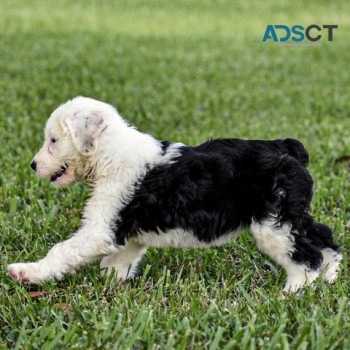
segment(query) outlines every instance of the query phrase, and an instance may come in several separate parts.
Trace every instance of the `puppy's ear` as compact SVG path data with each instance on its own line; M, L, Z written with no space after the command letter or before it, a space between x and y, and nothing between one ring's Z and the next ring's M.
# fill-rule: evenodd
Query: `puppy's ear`
M77 114L70 116L65 119L65 123L68 130L72 138L74 145L79 152L84 155L91 155L95 152L96 146L96 140L101 133L107 126L102 116L97 113L93 113L88 115L84 116Z

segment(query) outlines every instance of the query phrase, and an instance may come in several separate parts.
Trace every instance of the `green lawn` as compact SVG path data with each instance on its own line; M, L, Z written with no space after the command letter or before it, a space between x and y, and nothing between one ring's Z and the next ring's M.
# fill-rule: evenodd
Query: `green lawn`
M349 1L211 1L135 1L1 0L0 5L0 273L0 348L33 349L229 349L350 349L350 317L348 249L350 242L350 218L349 161L337 162L339 156L350 154L350 7ZM141 264L140 277L122 284L98 276L98 264L85 268L57 283L48 283L40 287L17 285L6 276L7 263L40 259L51 246L69 236L77 228L88 188L82 183L60 191L35 177L28 164L42 142L44 124L51 111L64 101L78 94L89 96L115 104L120 113L142 130L160 138L192 144L200 143L210 137L271 138L296 137L304 143L311 155L310 169L315 181L315 192L312 210L314 216L334 229L337 241L342 245L344 260L339 277L333 286L319 280L298 295L280 296L285 277L282 270L256 249L253 238L246 232L225 248L199 250L151 249ZM339 24L332 43L322 39L320 47L287 47L261 41L267 24L313 24ZM35 299L28 292L45 291L45 295Z

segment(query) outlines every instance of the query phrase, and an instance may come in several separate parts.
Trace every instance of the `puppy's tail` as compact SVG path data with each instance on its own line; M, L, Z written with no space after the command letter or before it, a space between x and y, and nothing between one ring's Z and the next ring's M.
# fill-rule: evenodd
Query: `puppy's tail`
M308 166L307 165L309 161L309 156L306 150L301 142L295 139L289 138L287 138L282 141L287 150L288 154L295 158L298 162L304 166Z

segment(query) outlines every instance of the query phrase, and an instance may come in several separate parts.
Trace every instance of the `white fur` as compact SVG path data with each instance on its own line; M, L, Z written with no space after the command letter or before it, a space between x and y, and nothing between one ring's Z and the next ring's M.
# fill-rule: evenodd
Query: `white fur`
M131 239L122 247L115 246L115 236L111 228L118 218L118 214L126 202L132 197L136 182L145 175L147 167L170 162L177 156L180 144L172 144L163 156L160 143L148 135L139 132L123 120L113 106L88 98L78 97L55 109L46 124L44 144L35 157L37 175L49 179L58 187L63 187L79 180L86 179L92 186L93 192L85 207L81 228L69 239L54 246L44 258L34 263L20 263L9 265L8 272L14 280L37 283L54 278L60 279L65 273L71 273L80 266L101 258L101 268L108 273L115 270L119 279L124 279L134 275L138 263L148 247L206 247L222 245L235 236L235 232L229 233L210 243L198 240L192 233L179 229L170 230L166 232L141 232L138 236ZM296 291L306 283L311 282L319 275L319 271L310 272L306 266L292 261L291 256L294 250L290 224L285 224L280 226L272 219L260 223L253 221L250 228L260 250L267 254L281 265L287 272L286 290ZM323 251L324 260L321 269L324 278L329 282L335 279L341 255L327 249Z
M118 279L124 280L128 277L132 277L135 275L137 266L145 253L148 247L163 247L186 248L206 248L214 246L221 246L228 242L232 238L238 234L235 232L224 235L211 242L207 242L201 241L190 232L182 229L173 229L166 232L159 231L157 232L142 232L136 237L129 240L124 248L114 254L109 255L103 258L101 262L102 274L109 273L115 269Z
M250 228L252 234L256 240L259 249L276 261L286 270L287 276L287 281L283 290L286 291L292 291L294 292L301 288L304 284L313 282L312 281L319 276L319 271L309 271L306 265L296 263L292 261L291 257L294 251L293 245L294 241L294 237L291 233L291 226L287 224L279 225L275 220L271 219L260 223L253 221Z
M337 276L340 267L339 266L342 259L342 254L338 253L331 249L327 248L322 251L323 257L323 261L320 269L321 271L321 277L325 279L328 282L333 283L335 280Z
M235 232L231 233L221 236L215 240L210 242L200 241L192 232L181 229L173 229L166 232L158 231L160 232L142 232L134 239L139 243L147 247L163 247L186 248L207 248L215 246L221 246L228 242L232 238L238 234Z
M115 270L118 279L123 280L129 277L133 277L137 271L137 266L142 258L146 251L146 247L133 240L130 240L121 251L104 257L101 261L102 274L109 274Z
M53 278L61 278L64 274L73 272L78 267L102 257L112 255L109 259L103 259L103 267L110 267L111 263L121 259L114 259L116 253L122 250L113 244L114 235L110 228L117 218L115 214L120 211L124 202L133 194L134 184L146 172L146 165L153 165L164 162L168 162L175 156L179 144L172 145L164 158L161 154L161 148L158 142L150 136L139 132L124 121L112 106L89 98L78 97L61 106L53 112L47 123L45 131L45 143L34 159L37 163L37 174L48 179L65 163L69 164L67 171L55 181L54 185L62 187L84 178L88 179L93 184L93 192L85 207L82 222L82 227L69 239L54 246L49 252L46 257L36 263L22 263L9 265L8 270L13 279L36 283ZM84 143L85 135L84 122L89 134L93 139L93 146L88 152L84 151L79 142ZM119 276L126 276L124 262ZM83 124L73 118L84 119ZM51 138L58 139L54 144ZM94 129L104 125L101 130ZM139 260L139 256L135 256L135 261ZM140 255L144 252L140 248Z

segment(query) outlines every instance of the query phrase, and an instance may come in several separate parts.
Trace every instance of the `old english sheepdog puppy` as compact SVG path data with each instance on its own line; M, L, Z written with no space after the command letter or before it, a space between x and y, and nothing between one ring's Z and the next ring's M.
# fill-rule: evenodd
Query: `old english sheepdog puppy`
M110 105L90 98L77 97L62 105L53 112L46 124L44 144L31 162L31 166L38 176L49 179L56 187L64 187L80 180L87 180L92 186L92 194L85 207L81 227L71 238L54 246L45 257L37 262L11 264L8 268L9 275L16 281L38 283L51 279L59 279L83 265L101 259L101 268L108 273L115 271L119 280L134 276L137 266L148 247L208 247L222 245L236 235L243 228L248 228L256 240L258 248L284 268L287 274L286 291L296 291L319 276L332 283L336 277L342 256L332 238L332 231L325 225L315 222L308 212L312 194L313 181L306 168L308 155L301 143L293 139L269 141L229 139L211 140L194 147L166 141L158 141L149 135L140 132L121 118L115 108Z

